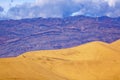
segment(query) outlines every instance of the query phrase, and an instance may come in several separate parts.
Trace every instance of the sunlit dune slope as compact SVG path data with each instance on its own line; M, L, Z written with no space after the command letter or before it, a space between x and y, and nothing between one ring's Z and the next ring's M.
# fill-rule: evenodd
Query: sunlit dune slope
M120 44L120 41L117 41L114 45L115 47L111 46L113 44L109 44L101 42L91 42L77 47L65 49L58 50L38 51L28 52L22 55L15 58L8 58L0 59L0 80L120 80L120 51L117 49L115 49L116 46L115 45Z
M118 40L112 43L111 44L112 47L120 51L120 40Z

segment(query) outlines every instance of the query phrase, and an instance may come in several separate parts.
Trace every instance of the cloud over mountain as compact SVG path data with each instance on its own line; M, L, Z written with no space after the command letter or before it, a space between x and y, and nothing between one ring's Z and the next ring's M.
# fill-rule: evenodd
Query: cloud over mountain
M3 12L4 10L0 5L0 12Z
M10 18L15 19L27 18L42 17L46 17L44 18L51 17L63 17L79 15L94 16L103 16L116 17L120 16L120 0L53 0L55 1L47 0L35 0L34 2L30 3L26 3L19 5L14 6L9 8L9 9L5 15L6 15Z

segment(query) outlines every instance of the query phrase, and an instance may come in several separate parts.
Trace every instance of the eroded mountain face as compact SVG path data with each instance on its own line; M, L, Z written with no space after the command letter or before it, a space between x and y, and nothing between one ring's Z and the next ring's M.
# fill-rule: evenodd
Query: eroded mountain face
M105 17L94 18L82 16L77 16L73 17L70 17L62 19L58 18L50 18L46 19L42 18L26 19L20 20L8 20L0 21L0 57L6 57L17 56L25 52L29 51L40 50L44 50L57 49L73 47L82 44L93 41L102 41L107 42L109 43L114 41L120 39L120 18L113 18Z

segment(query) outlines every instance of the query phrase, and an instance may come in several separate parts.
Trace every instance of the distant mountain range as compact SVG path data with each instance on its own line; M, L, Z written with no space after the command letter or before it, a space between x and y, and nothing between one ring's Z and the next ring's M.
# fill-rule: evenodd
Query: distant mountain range
M28 51L41 50L47 50L56 49L67 48L77 46L88 42L95 41L102 41L110 43L116 40L120 39L120 18L110 18L105 16L101 17L95 17L97 18L82 16L73 16L75 17L59 18L35 18L31 19L13 20L1 20L0 23L0 57L8 57L17 56L23 53Z

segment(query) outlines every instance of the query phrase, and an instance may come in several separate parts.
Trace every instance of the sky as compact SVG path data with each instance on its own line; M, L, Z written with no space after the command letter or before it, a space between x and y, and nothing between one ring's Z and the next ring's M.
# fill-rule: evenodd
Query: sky
M16 19L31 18L44 17L42 18L56 17L65 18L63 17L73 16L82 15L94 17L106 16L111 17L120 17L120 0L0 0L0 19L5 19L3 18L10 19Z

